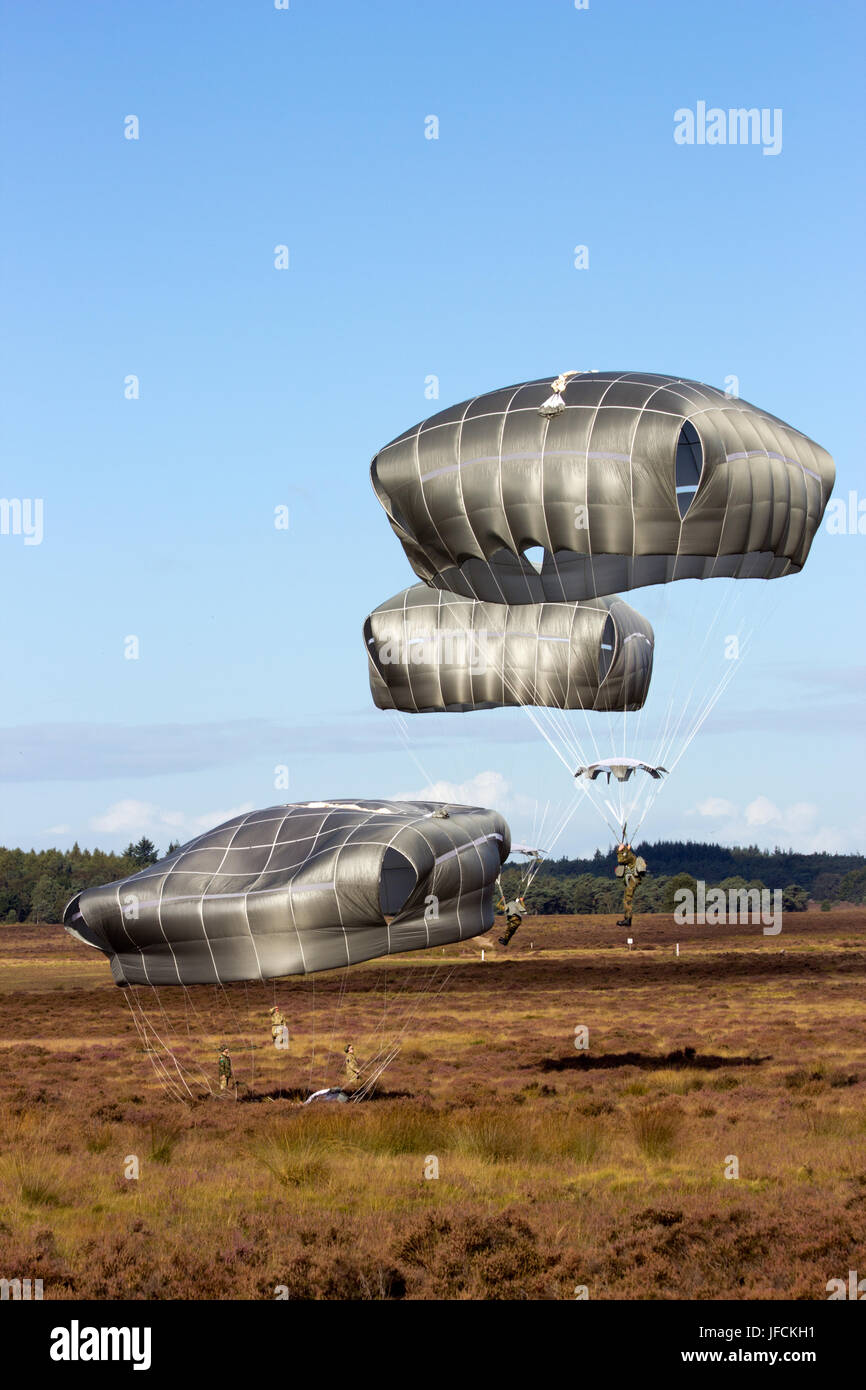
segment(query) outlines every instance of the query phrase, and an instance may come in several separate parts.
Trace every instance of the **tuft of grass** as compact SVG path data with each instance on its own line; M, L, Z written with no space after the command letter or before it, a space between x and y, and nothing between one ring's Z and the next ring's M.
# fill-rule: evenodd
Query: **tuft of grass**
M654 1086L670 1094L683 1095L703 1089L705 1084L704 1078L698 1073L692 1070L680 1069L660 1069L652 1074L651 1081Z
M65 1204L58 1176L54 1168L44 1156L37 1157L32 1155L26 1158L17 1155L13 1161L14 1184L20 1201L24 1206L54 1208Z
M735 1089L740 1085L739 1079L729 1073L725 1073L713 1079L710 1084L712 1089L718 1091L722 1092Z
M603 1145L604 1131L599 1121L580 1114L568 1113L558 1118L549 1133L547 1151L558 1157L569 1158L581 1165L589 1165L596 1159Z
M631 1122L634 1139L640 1151L650 1158L670 1158L676 1149L682 1122L682 1114L680 1110L669 1104L662 1103L657 1105L647 1105L633 1113Z
M369 1153L396 1155L438 1152L445 1146L447 1138L447 1128L436 1114L410 1105L400 1105L387 1111L367 1112L354 1137L356 1145Z
M848 1113L834 1110L816 1110L806 1112L806 1124L807 1132L816 1137L844 1137L850 1135L856 1127L854 1117Z
M531 1146L527 1143L527 1135L518 1125L493 1111L476 1111L455 1122L451 1147L459 1154L489 1163L501 1163L524 1157Z
M107 1151L113 1142L113 1134L108 1124L97 1127L91 1127L85 1131L84 1142L86 1150L91 1153L101 1153Z
M330 1174L330 1167L326 1159L326 1148L320 1140L306 1138L299 1141L297 1136L288 1132L272 1135L250 1150L253 1157L284 1187L309 1187L322 1184Z
M175 1149L182 1135L183 1131L182 1126L153 1122L150 1127L150 1145L148 1155L151 1161L166 1165L170 1163Z

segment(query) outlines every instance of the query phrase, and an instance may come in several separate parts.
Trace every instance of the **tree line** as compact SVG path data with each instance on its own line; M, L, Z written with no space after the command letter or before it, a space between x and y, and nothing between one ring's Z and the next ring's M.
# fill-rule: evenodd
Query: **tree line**
M663 841L635 846L650 868L641 885L637 911L661 913L672 911L677 887L693 887L699 878L712 888L782 888L784 911L804 910L810 898L830 907L835 902L866 903L866 858L857 855L799 854L789 850L762 851L756 847L732 848L697 842ZM81 849L77 843L68 851L50 850L40 851L0 848L0 922L59 922L70 899L85 888L122 879L159 860L160 852L146 836L120 853ZM622 882L614 876L615 853L598 850L592 858L545 860L526 895L528 909L537 914L584 914L618 912L622 903ZM523 891L523 869L510 864L502 872L502 887L507 898ZM169 854L179 846L172 842L164 853Z
M686 887L694 893L697 879L723 890L750 888L781 890L784 912L805 910L810 899L829 909L836 902L866 903L866 856L824 853L804 854L778 848L767 852L755 846L730 848L710 843L664 841L635 845L635 851L647 861L648 869L635 902L637 912L672 913L676 889ZM526 895L527 908L538 915L610 913L622 910L622 881L614 876L616 852L597 850L593 858L544 860ZM502 873L502 887L507 898L523 891L523 867L509 864Z
M135 873L161 857L149 838L143 837L136 844L130 843L122 853L82 850L76 842L70 851L47 850L40 851L0 848L0 923L29 922L59 922L70 899L85 888L114 881ZM179 846L173 842L166 850L167 855Z

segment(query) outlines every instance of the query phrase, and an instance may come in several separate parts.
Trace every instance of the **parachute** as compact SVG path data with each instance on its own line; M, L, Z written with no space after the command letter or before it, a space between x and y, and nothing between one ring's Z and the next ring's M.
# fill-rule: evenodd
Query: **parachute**
M643 705L649 687L653 653L653 629L632 607L614 596L577 604L552 603L514 607L477 601L431 589L421 584L408 588L373 611L364 624L373 699L378 708L414 713L438 711L458 712L521 705L546 706L562 709L637 710Z
M615 592L650 588L649 601L665 610L675 605L657 594L688 588L688 580L774 579L799 572L805 563L831 493L836 473L831 456L808 436L762 409L704 384L673 376L639 372L569 372L488 392L445 409L401 434L377 453L371 463L372 486L416 575L423 581L376 609L364 623L373 700L381 708L411 714L520 705L591 802L602 772L619 800L594 805L616 836L635 814L638 824L724 691L752 637L754 614L730 621L743 586L727 583L715 615L689 593L685 614L670 613L684 659L653 674L654 628ZM592 720L607 718L610 757L604 759ZM592 748L585 749L568 711L581 711ZM463 631L464 646L442 657L442 641ZM650 676L669 685L659 701L650 690ZM479 661L477 634L485 634L487 663ZM626 756L642 740L651 742L641 758ZM650 774L624 790L636 767ZM702 661L713 669L709 684L700 673ZM640 722L653 706L648 730Z
M376 454L370 469L374 488L415 572L429 585L486 601L513 604L574 601L684 578L782 576L802 569L836 476L831 456L811 439L759 408L704 384L649 372L565 374L556 413L549 414L550 382L538 380L487 393L442 411L404 433Z
M63 916L67 932L108 955L117 985L191 985L264 980L343 967L387 955L465 940L488 930L494 921L494 886L511 847L507 822L494 810L429 802L325 801L276 806L237 817L189 842L166 858L119 882L85 890L70 901Z
M659 780L667 771L664 767L656 767L634 758L622 757L613 757L582 767L578 767L574 774L575 778L584 777L592 782L601 775L606 775L608 784L612 775L619 782L627 782L637 770L642 770L655 780Z

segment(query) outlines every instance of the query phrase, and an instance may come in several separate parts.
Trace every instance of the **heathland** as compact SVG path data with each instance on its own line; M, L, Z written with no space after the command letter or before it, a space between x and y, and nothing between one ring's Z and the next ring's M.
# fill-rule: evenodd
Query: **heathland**
M530 918L505 951L491 934L456 947L264 986L129 991L114 986L104 959L54 926L12 924L0 928L0 1277L42 1279L46 1299L407 1298L764 1298L825 1299L828 1280L866 1271L866 1049L862 1011L866 980L866 908L787 914L780 936L764 936L760 927L677 927L668 915L636 916L631 949L611 916ZM311 1089L341 1082L345 1043L352 1039L363 1067L396 1052L369 1099L357 1104L301 1103ZM288 1048L272 1045L267 1008L277 1002L288 1021ZM217 1054L229 1045L238 1086L218 1091Z

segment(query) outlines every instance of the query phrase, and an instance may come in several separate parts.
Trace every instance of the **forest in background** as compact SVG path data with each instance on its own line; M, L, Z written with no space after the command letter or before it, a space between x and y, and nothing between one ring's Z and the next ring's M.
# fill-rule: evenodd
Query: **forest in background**
M635 846L649 864L635 904L637 912L672 912L676 888L693 887L696 879L722 889L749 887L781 889L785 911L805 910L809 899L829 908L835 903L866 903L866 856L823 853L802 854L789 850L762 851L756 847L725 847L713 843L663 841ZM82 889L119 880L160 859L160 852L146 836L119 853L84 849L30 851L0 848L0 922L60 922L67 902ZM544 860L525 897L530 912L542 915L561 913L589 914L619 912L622 900L622 882L614 877L615 853L598 850L592 858ZM510 863L502 873L502 885L506 898L523 891L524 869ZM179 847L172 842L164 854Z
M806 854L780 848L765 852L756 846L727 847L712 843L682 841L637 844L634 848L647 861L648 869L634 902L636 912L664 913L673 911L675 890L684 886L695 890L696 881L726 890L742 888L781 889L783 911L804 911L810 900L829 910L835 903L866 903L866 856L822 852ZM529 911L538 915L610 913L620 911L622 902L622 881L614 877L616 851L597 851L592 858L544 860L525 897ZM502 883L507 898L522 891L524 869L510 864L503 872Z

